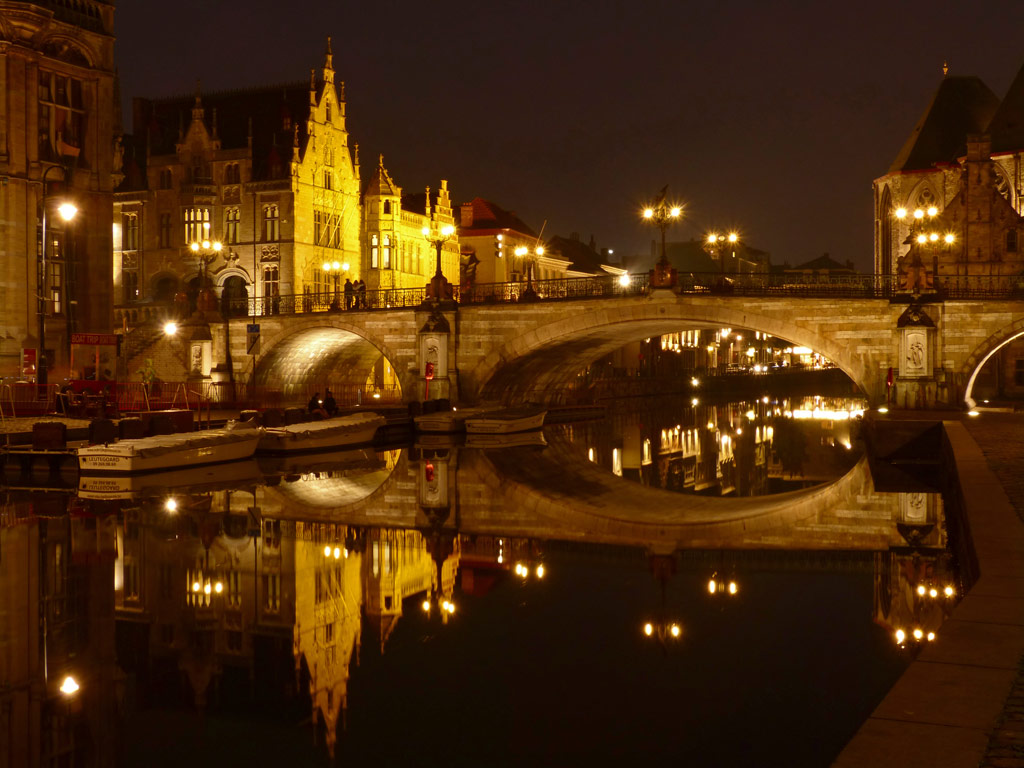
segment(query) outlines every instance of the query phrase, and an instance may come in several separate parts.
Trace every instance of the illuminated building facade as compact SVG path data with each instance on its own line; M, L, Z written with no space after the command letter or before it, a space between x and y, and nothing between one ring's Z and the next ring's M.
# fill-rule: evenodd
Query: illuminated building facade
M107 332L111 324L109 276L111 193L121 168L120 144L115 141L117 117L113 48L114 3L98 1L37 3L2 0L0 4L0 82L4 96L0 106L0 184L3 213L0 228L0 376L36 376L40 308L45 313L44 332L51 383L67 374L71 332ZM61 199L72 201L78 210L73 220L65 225L54 209ZM48 212L45 276L42 272L42 214L45 196Z

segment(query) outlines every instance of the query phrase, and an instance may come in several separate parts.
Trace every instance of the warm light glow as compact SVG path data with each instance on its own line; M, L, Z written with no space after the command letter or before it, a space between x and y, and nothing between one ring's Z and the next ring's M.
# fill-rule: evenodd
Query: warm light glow
M877 412L883 414L888 413L889 409L884 406L877 408Z
M336 271L340 271L341 270L341 266L339 262L335 260L332 264L332 269Z
M938 234L933 232L934 233L930 233L929 238L930 242L935 242L939 240L939 236Z
M736 243L738 240L738 235L734 232L728 234L727 238L729 243Z
M212 243L208 240L203 240L202 243L202 247L205 251L206 250L210 249Z
M935 632L932 631L927 634L927 639L929 642L934 641L935 637Z
M514 251L514 254L521 257L526 255L530 250L525 246L517 246Z
M628 273L624 273L618 277L618 281L621 287L629 287L631 279Z
M917 237L917 242L920 244L925 244L927 241L927 236L923 234L922 234Z
M897 643L902 644L905 639L905 633L901 628L895 631L895 636Z
M944 239L945 243L950 244L952 244L955 240L956 239L954 234L950 233L945 235Z
M223 591L223 583L219 581L214 584L214 589L217 594L221 594Z
M333 550L333 555L334 559L340 559L341 555L341 551L339 547L335 547Z
M931 588L929 591L929 595L931 598L935 598L938 596L938 592L936 588Z
M347 272L350 268L350 264L348 262L344 262L341 266L342 270Z
M670 632L673 638L678 638L681 632L680 628L678 624L672 624L670 628Z
M322 270L325 272L330 272L331 268L331 264L326 262L322 264Z
M696 406L700 403L699 402L698 398L692 398L691 401L691 406Z
M967 412L967 415L971 417L976 417L981 414L980 413L979 411L975 410L971 410Z
M192 583L192 591L195 592L199 592L201 588L200 582L196 581Z
M650 219L654 216L654 212L652 208L648 208L643 210L643 217L646 219Z
M77 207L73 203L65 202L60 204L57 208L58 213L64 221L71 221L76 215L78 211Z
M203 592L207 595L210 595L212 590L211 587L210 583L206 583L203 588Z
M670 215L674 218L681 216L681 208L677 206L670 209Z
M734 581L730 581L728 585L728 590L730 594L735 595L738 590L738 584Z
M694 377L690 379L691 386L695 387L699 386L699 379L695 377Z
M926 589L923 585L919 585L917 588L917 593L922 596L926 593Z
M429 612L430 608L430 601L425 599L422 603L421 606L423 611L425 612Z
M441 234L446 237L450 237L455 231L454 225L447 224L441 228Z
M897 219L902 219L906 217L907 213L907 209L902 207L895 210L895 215Z
M643 630L646 636L651 636L653 632L653 625L649 622L644 625Z
M938 214L938 208L935 206L930 206L927 210L927 215L932 218Z
M222 244L218 241L214 241L212 245L212 247L215 252L219 252L222 248Z
M708 583L708 590L710 594L715 594L717 588L717 584L715 580L711 579Z
M64 695L69 696L77 692L81 688L77 682L71 675L65 677L59 689Z
M707 242L710 244L716 244L719 237L715 234L709 234L707 238Z
M199 243L197 242L192 242L190 245L190 249L194 252L198 252L200 247Z
M923 637L923 631L919 628L915 628L913 631L913 637L917 640L921 640Z
M709 430L714 429L714 424L711 420L707 423L707 427Z
M176 499L172 498L168 498L165 502L164 507L167 512L174 512L178 509L178 505Z
M327 544L324 548L324 556L328 558L331 554L331 547Z
M538 579L543 579L545 574L545 567L541 564L536 567L536 575Z
M923 209L917 209L914 211L914 215L915 219L921 219L924 217L925 213Z
M173 336L177 333L178 327L176 323L172 322L169 322L164 325L163 329L165 334L169 336Z
M430 231L429 227L423 227L421 230L421 234L425 237L427 237L430 235Z
M952 586L946 586L944 590L944 593L946 597L952 597L954 594L954 590Z

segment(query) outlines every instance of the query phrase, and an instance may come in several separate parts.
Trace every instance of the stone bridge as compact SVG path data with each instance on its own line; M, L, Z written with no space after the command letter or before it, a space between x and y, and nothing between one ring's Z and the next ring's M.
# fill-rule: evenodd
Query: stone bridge
M426 362L435 364L430 395L470 403L482 400L514 401L525 393L556 392L590 363L629 342L687 329L731 327L758 330L823 354L849 375L874 405L885 401L888 370L893 369L895 404L906 407L958 406L969 399L973 380L982 363L1000 347L1024 334L1024 302L1010 299L949 300L915 305L883 298L818 298L681 294L666 293L652 297L639 295L512 304L467 304L431 309L411 308L302 313L260 316L261 350L255 358L246 353L246 317L228 321L227 334L214 331L214 359L225 359L224 338L230 338L230 355L236 379L281 387L287 395L301 396L310 381L342 379L360 387L382 358L392 365L406 401L423 398Z

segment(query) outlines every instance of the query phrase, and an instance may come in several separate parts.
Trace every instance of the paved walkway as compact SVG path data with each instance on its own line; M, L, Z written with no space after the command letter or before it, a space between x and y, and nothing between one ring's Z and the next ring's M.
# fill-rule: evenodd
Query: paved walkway
M967 422L968 430L981 449L989 466L1005 490L1016 513L1024 522L1024 414L984 414L978 419ZM1024 768L1024 658L1021 663L1009 697L989 742L982 765L991 768Z

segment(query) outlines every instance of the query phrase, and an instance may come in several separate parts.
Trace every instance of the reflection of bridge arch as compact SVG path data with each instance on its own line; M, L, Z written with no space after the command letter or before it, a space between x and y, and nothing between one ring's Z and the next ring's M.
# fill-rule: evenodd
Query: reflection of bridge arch
M275 327L264 321L268 331L261 341L261 352L255 374L255 383L280 387L285 395L305 393L306 382L322 380L340 381L354 389L363 386L381 356L394 368L403 392L413 390L414 382L401 364L402 359L385 340L373 333L367 325L344 315L319 315L304 318L294 318Z
M884 385L884 360L894 340L895 323L887 300L866 300L844 304L851 311L838 314L836 302L819 299L792 299L784 302L708 296L659 301L636 299L567 308L571 313L540 318L541 322L528 331L515 334L493 349L476 366L467 380L476 383L481 399L513 398L535 388L556 387L570 380L589 363L633 341L690 328L745 328L765 332L795 344L809 347L831 359L866 393L877 396ZM860 327L858 331L849 330L851 318ZM850 344L855 336L860 343Z
M980 345L966 360L961 370L961 374L968 380L964 392L964 402L971 409L977 404L973 397L973 388L977 377L988 361L1004 347L1016 340L1024 338L1024 317L1021 317L1010 325L993 334Z

